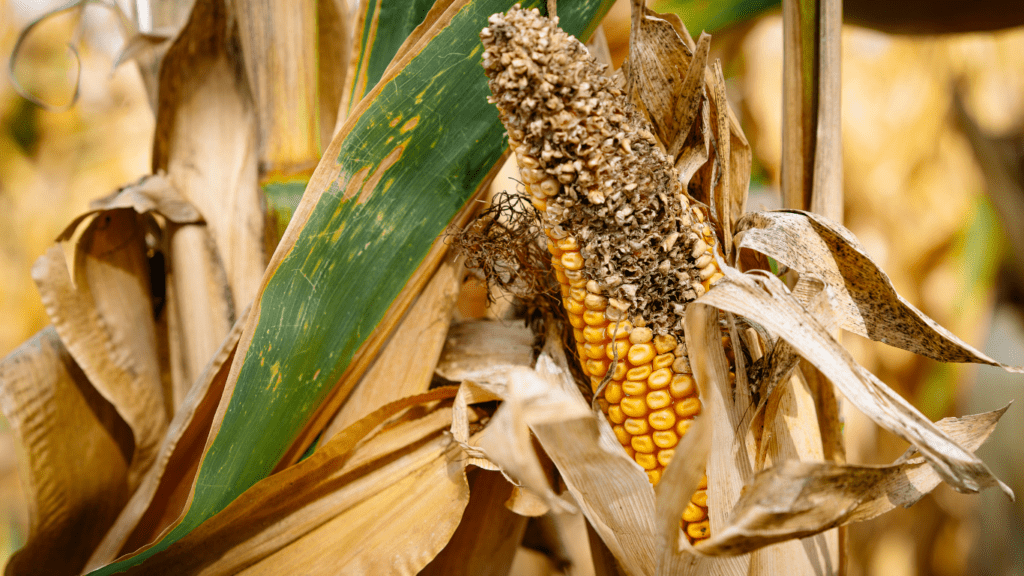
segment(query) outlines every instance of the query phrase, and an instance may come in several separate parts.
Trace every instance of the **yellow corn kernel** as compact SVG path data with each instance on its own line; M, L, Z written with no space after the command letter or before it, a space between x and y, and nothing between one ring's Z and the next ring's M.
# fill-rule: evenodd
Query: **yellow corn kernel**
M671 367L674 361L675 357L674 353L668 352L657 355L654 359L652 364L655 371L662 369L667 369Z
M701 412L701 402L695 397L689 397L677 402L674 407L676 414L681 418L690 418L697 415Z
M629 347L629 342L621 340L617 340L612 343L610 343L606 346L608 359L613 359L617 358L624 366Z
M608 302L606 298L598 294L588 292L584 300L584 302L587 308L593 310L604 310L607 308Z
M605 355L605 346L602 344L593 344L588 342L583 345L585 355L591 359L597 360L604 359Z
M654 343L657 354L661 355L675 350L678 344L677 339L670 335L660 335L654 338Z
M655 356L655 351L653 345L646 343L641 344L634 344L630 349L627 356L630 363L637 367L651 362ZM635 329L634 333L638 331L639 329Z
M662 390L657 390L648 393L646 397L647 406L652 410L658 410L667 407L672 403L672 399L668 391ZM677 407L676 411L678 416L679 412Z
M670 385L672 378L672 372L667 368L661 368L653 371L647 380L650 389L655 390L660 390Z
M710 532L709 521L704 521L687 525L686 529L687 535L696 540L704 539L708 537Z
M679 442L679 437L671 430L666 430L662 431L657 431L653 432L652 437L654 444L660 448L674 448Z
M632 447L628 445L622 445L625 450L627 454L631 459L635 459L636 453L636 451L632 449Z
M626 431L630 434L636 436L647 434L649 431L648 421L644 419L634 418L627 418L623 425Z
M626 379L628 380L623 383L623 390L625 394L632 396L640 396L646 394L648 391L646 382L642 381L635 381Z
M563 251L579 251L579 245L577 239L573 236L570 235L560 240L558 240L556 244L559 249Z
M707 499L708 497L706 489L702 489L695 492L691 498L691 502L698 506L703 508L707 508Z
M585 300L587 293L585 289L581 288L570 288L570 297L578 302L583 303Z
M696 389L696 385L692 376L687 374L677 374L672 381L669 390L673 398L682 398L693 395Z
M650 364L645 364L640 366L636 366L628 370L625 377L629 380L640 381L646 381L652 373L652 369Z
M613 371L612 380L622 381L625 377L627 372L627 368L626 363L622 361L615 362L615 367Z
M662 472L661 470L656 469L654 470L648 470L646 471L649 480L651 484L656 486L659 483Z
M620 444L626 445L630 445L631 441L631 437L622 425L617 425L612 428Z
M573 328L572 331L573 331L574 341L576 343L579 345L585 342L584 331L579 329Z
M643 327L635 327L630 333L629 339L632 344L637 345L650 343L653 338L653 333L649 328ZM653 350L653 344L652 346L652 352Z
M662 466L667 467L671 461L674 454L674 449L663 449L658 452L657 457L658 463Z
M607 414L610 405L609 404L606 400L602 398L598 398L597 401L599 407L603 413Z
M657 458L652 454L648 453L634 452L633 458L640 466L646 470L652 470L657 468Z
M683 513L682 517L684 521L692 523L699 522L705 519L707 516L706 510L695 505L692 502L687 504L686 508Z
M570 298L563 299L563 304L568 312L571 314L583 315L586 311L585 307L583 303L577 300L570 297Z
M570 312L568 315L570 324L573 328L582 329L585 325L583 318L581 314L574 314Z
M668 408L652 412L648 417L648 421L654 430L670 430L676 425L676 417L672 409Z
M678 436L681 437L685 436L693 422L693 419L684 419L677 421L675 430Z
M650 435L642 435L638 436L633 436L629 444L639 453L653 454L655 450L655 446Z
M623 424L627 418L622 411L621 406L617 404L610 404L607 412L608 418L613 424Z
M620 404L624 398L623 390L621 384L611 381L605 386L604 395L605 399L611 404Z
M622 399L620 403L622 410L627 416L637 418L645 417L647 415L648 411L647 405L644 398L630 397Z
M604 329L599 327L587 326L580 332L580 339L584 340L589 343L601 343L605 341Z
M561 265L567 270L575 271L583 268L584 262L582 255L577 251L568 251L563 254L560 259Z
M603 377L606 373L611 362L603 357L599 359L590 359L586 361L585 370L588 371L591 376Z
M603 311L587 310L583 313L583 317L586 324L590 326L595 326L603 328L606 323L607 322Z
M708 480L706 474L704 474L698 485L698 489L701 490L706 490L708 486Z
M627 319L619 322L613 322L608 325L606 329L606 333L610 339L620 340L621 339L628 339L629 335L633 329L632 325Z

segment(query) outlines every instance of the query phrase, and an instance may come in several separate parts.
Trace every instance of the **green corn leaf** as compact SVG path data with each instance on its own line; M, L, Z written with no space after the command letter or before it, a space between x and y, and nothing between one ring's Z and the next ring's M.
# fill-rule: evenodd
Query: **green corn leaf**
M264 277L261 293L255 301L225 391L226 408L214 423L213 439L199 467L190 503L179 523L156 544L131 557L91 573L97 575L123 572L166 548L219 511L272 470L314 412L346 371L434 248L436 239L483 183L508 146L495 108L486 102L489 92L480 62L482 50L478 35L490 14L508 10L514 0L464 0L453 5L414 49L403 52L377 85L352 112L322 158ZM581 0L560 6L561 27L586 39L611 5L612 0Z
M664 13L671 12L679 15L689 30L696 34L702 30L711 33L729 26L751 20L766 11L780 6L780 0L656 0L649 4L650 8L657 12Z

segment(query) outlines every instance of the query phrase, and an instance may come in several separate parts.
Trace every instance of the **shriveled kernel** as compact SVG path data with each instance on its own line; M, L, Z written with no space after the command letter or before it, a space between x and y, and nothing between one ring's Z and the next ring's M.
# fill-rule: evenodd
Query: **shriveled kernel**
M612 428L620 444L627 445L631 443L631 437L622 425L616 425L612 427Z
M678 445L679 437L671 430L666 430L662 431L656 431L652 433L652 439L656 446L660 448L673 448Z
M696 505L703 508L707 508L707 502L708 496L706 490L697 490L691 498L691 502Z
M675 337L666 334L657 336L653 340L657 354L664 354L674 350L677 345L677 341Z
M647 393L646 402L648 407L653 410L656 410L664 408L670 405L672 401L670 394L664 390L658 390ZM678 416L679 411L677 407L676 411Z
M654 470L648 470L646 471L649 480L651 484L656 486L659 482L662 474L662 470L656 469Z
M561 187L556 178L549 177L542 180L539 184L539 189L545 196L550 197L557 195Z
M671 382L673 377L671 371L667 368L662 368L653 371L647 379L648 385L652 390L658 390L667 387Z
M678 399L693 395L696 389L696 384L692 376L687 374L681 374L674 377L669 388L669 392L674 398Z
M640 418L627 418L623 424L626 431L635 436L643 435L649 433L649 426L647 420Z
M626 376L628 380L646 381L652 373L652 368L650 364L646 364L629 369L627 372Z
M658 452L657 457L658 463L663 466L667 467L670 463L674 455L674 449L663 449Z
M624 340L616 340L612 343L611 343L606 346L608 359L616 358L622 362L626 360L628 351L630 346L628 342Z
M605 346L602 344L593 344L589 343L584 344L584 351L587 357L596 360L605 358Z
M623 401L624 396L622 386L613 381L607 384L604 390L604 398L611 404L618 404Z
M660 354L655 357L652 363L655 370L658 370L664 368L670 368L675 360L675 355L671 352L667 352L669 353Z
M634 451L632 457L640 466L646 470L652 470L657 468L658 463L656 458L653 454Z
M683 513L682 517L684 521L693 523L703 521L707 516L706 510L691 503L688 503Z
M681 418L690 418L697 415L701 412L701 402L695 397L689 397L676 403L674 407L677 416Z
M630 396L642 396L648 392L646 381L635 381L627 379L622 385L623 392Z
M606 310L608 303L605 297L596 294L588 293L584 301L586 306L591 309L598 310Z
M671 408L665 408L665 409L654 411L648 417L648 421L655 430L670 430L675 426L677 418Z
M698 487L699 490L706 490L708 487L708 480L706 474L704 474L699 482Z
M592 343L599 343L604 341L604 328L602 327L586 326L581 332L580 336L587 342Z
M563 254L560 259L560 262L565 269L573 271L579 270L583 268L584 262L582 255L578 252L574 251L570 251Z
M675 428L676 432L679 437L684 437L693 423L693 419L684 419L678 421Z
M631 364L638 366L651 362L655 355L653 346L646 343L636 344L629 349L628 358ZM634 332L640 329L635 329Z
M623 424L626 419L626 415L622 411L621 406L616 403L614 404L610 404L607 414L610 421L614 424Z
M558 248L564 251L579 251L579 245L577 240L575 236L566 236L562 239L558 240L557 244Z
M673 372L679 374L690 373L691 369L687 358L679 354L675 354L676 357L672 365Z
M620 403L623 411L627 416L637 418L645 417L648 413L648 409L643 397L627 397L622 399Z
M630 334L630 342L636 345L649 343L653 338L653 333L650 328L642 327L635 327Z
M579 302L583 303L585 299L587 294L586 290L579 288L570 288L570 297Z
M605 316L602 311L586 310L583 314L584 321L588 325L603 328L606 322Z
M706 520L701 522L689 524L686 528L687 535L696 540L707 538L709 536L710 530L709 521Z

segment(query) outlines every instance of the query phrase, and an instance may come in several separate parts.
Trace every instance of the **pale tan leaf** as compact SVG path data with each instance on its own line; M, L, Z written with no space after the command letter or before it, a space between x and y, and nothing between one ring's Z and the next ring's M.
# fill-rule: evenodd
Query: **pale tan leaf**
M510 511L505 505L514 487L499 473L481 470L472 474L469 503L465 510L462 521L449 542L436 558L420 572L420 576L502 576L509 573L515 553L522 539L529 519Z
M939 325L899 295L886 274L871 259L857 240L847 229L821 216L804 212L780 211L753 213L744 218L739 228L744 233L739 245L765 254L802 274L812 274L821 278L828 284L841 327L848 331L938 360L950 362L973 362L999 366L1013 372L1020 372L1022 368L1005 366L972 347Z
M218 405L243 325L240 320L233 328L221 344L176 412L160 447L159 455L139 486L120 512L116 520L93 551L86 565L88 571L104 566L123 554L131 552L148 543L181 514L187 500L193 479L203 454L211 424Z
M25 545L9 562L6 573L12 576L24 574L78 574L91 551L129 497L130 491L127 475L132 443L132 433L112 405L96 391L61 342L53 328L46 328L27 341L0 362L0 408L21 444L19 468L28 503L30 530Z
M353 41L352 13L346 0L324 0L317 3L318 75L318 100L320 124L320 150L327 147L342 116L340 110Z
M139 182L127 186L106 197L95 200L90 203L90 211L101 211L119 208L133 208L138 214L158 213L169 221L178 224L191 224L199 222L203 219L194 206L182 197L163 174L145 176ZM69 227L70 230L83 216L79 216ZM58 239L65 239L67 231Z
M457 390L451 386L389 404L370 414L334 438L308 458L260 482L170 548L151 557L146 564L146 574L286 574L301 566L304 574L416 574L446 545L457 526L470 496L460 452L445 431L451 423L451 404L441 403L420 418L381 429L382 424L409 407L452 399Z
M467 465L473 465L488 470L499 470L498 466L486 458L482 450L469 444L470 440L470 423L475 420L474 416L469 410L469 405L483 402L499 400L505 395L504 383L498 387L479 384L472 381L465 381L461 385L454 401L451 431L454 440L468 456Z
M859 466L789 460L758 474L735 508L729 523L699 547L706 554L740 554L791 538L798 538L819 533L833 527L870 519L900 506L906 507L915 503L939 484L942 479L921 457L911 457L912 451L889 466ZM936 427L971 451L976 450L991 433L1007 407L996 411L959 418L948 418L936 423Z
M442 264L406 313L371 367L363 376L345 401L338 413L324 431L322 438L326 441L342 430L372 411L397 399L425 392L430 386L441 349L445 342L453 311L461 287L462 267L460 259L450 256Z
M229 32L227 4L197 2L187 23L162 60L159 87L160 95L154 141L154 171L165 171L168 179L187 201L196 207L208 225L229 283L236 316L255 298L266 264L264 249L264 219L258 183L257 114L246 87L239 82Z
M508 370L516 366L533 366L534 335L525 325L518 323L480 320L457 323L452 326L437 365L437 373L448 380L457 382L467 380L502 384L506 382Z
M61 248L53 247L33 266L33 277L38 286L44 306L57 332L73 357L95 387L114 407L133 431L134 449L128 474L129 490L134 491L146 470L152 465L170 418L169 398L162 382L156 331L149 285L150 279L143 228L136 213L130 209L116 209L99 214L88 224L76 250L84 262L77 273L83 280L73 288Z
M741 315L759 324L789 342L802 357L823 372L854 406L881 426L904 438L919 450L948 484L961 491L976 492L984 487L998 486L1009 495L1011 490L998 480L978 458L952 440L904 399L858 364L811 315L796 302L777 278L770 275L760 277L760 282L725 265L726 280L700 298L698 302Z

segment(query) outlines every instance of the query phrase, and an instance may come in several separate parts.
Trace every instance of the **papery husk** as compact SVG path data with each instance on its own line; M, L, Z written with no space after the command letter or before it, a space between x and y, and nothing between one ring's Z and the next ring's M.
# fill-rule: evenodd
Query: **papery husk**
M281 574L301 565L305 574L416 574L444 547L457 527L470 495L460 451L447 434L453 413L449 403L436 403L452 398L458 390L448 386L386 405L355 423L303 461L257 483L218 514L163 551L154 555L143 565L129 571L150 574ZM415 404L429 407L422 417L384 427L380 425Z
M5 573L12 576L24 574L78 574L91 551L115 518L130 495L128 473L132 450L132 433L113 406L95 390L67 350L52 327L48 327L9 354L0 364L0 408L20 442L19 468L28 508L29 530L24 546L9 560Z
M532 367L534 360L534 334L525 324L488 320L476 320L457 323L452 325L441 353L436 369L437 374L448 380L456 382L468 380L506 385L508 371L513 367L519 366Z
M819 276L828 284L840 327L851 332L944 362L973 362L998 366L1012 372L1023 371L1021 367L1009 367L994 360L967 344L931 319L899 295L885 273L874 262L850 231L834 222L816 214L796 211L751 213L739 224L742 235L739 246L761 252L801 273Z
M70 240L73 267L66 263L66 256L60 246L51 247L36 263L32 271L44 305L57 333L91 383L115 408L132 430L135 443L128 474L129 492L133 492L153 462L170 418L169 391L164 388L150 288L150 268L146 257L145 222L131 207L89 214L61 236Z
M188 498L191 484L201 459L213 418L220 400L226 378L242 328L242 322L237 322L211 359L180 405L168 427L157 457L138 488L121 510L113 524L93 550L86 565L86 571L94 570L148 543L179 517Z

